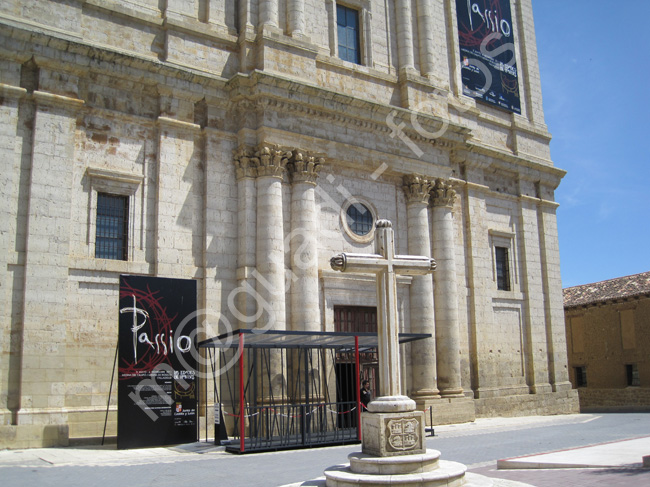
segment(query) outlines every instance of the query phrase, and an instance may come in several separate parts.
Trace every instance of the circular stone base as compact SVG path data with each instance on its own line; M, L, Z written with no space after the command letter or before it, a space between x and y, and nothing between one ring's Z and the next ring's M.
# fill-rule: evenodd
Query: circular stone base
M433 470L419 473L401 474L362 474L353 472L349 466L338 466L325 470L326 487L357 487L365 485L376 487L380 485L393 486L436 487L458 487L466 485L465 478L466 467L461 463L446 461L438 461L438 468ZM383 460L393 459L397 457L388 457Z
M440 456L440 451L429 449L424 454L420 454L391 457L379 457L358 452L351 453L348 457L350 464L350 470L355 473L361 474L380 475L401 475L415 473L422 473L432 471L439 468L438 460Z

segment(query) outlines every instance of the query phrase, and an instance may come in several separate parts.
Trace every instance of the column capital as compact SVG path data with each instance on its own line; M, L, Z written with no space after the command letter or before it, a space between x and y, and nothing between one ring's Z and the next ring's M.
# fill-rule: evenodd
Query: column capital
M431 191L432 201L433 206L444 207L453 207L455 201L456 193L451 183L442 179L437 179Z
M245 147L239 147L234 153L234 162L236 169L236 179L239 180L249 178L254 179L257 174L257 163L253 160L255 159L254 152L252 149Z
M243 146L237 149L234 153L234 162L236 169L236 176L237 180L248 178L254 178L267 176L276 177L283 180L286 171L286 167L292 155L291 151L277 146L265 144L261 144L255 149Z
M283 179L286 172L286 166L292 154L290 150L284 149L274 145L262 144L258 147L253 159L257 166L257 178L268 176Z
M404 176L403 181L403 188L406 194L407 204L416 203L420 203L428 205L430 197L430 193L433 188L433 182L430 180L422 176L414 174Z
M292 150L292 155L288 162L287 167L293 183L307 183L316 186L318 175L323 167L325 161L324 157L312 155L298 149Z

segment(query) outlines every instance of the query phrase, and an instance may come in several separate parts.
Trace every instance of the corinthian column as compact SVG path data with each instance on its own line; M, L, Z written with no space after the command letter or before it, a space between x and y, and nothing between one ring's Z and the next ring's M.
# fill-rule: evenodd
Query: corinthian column
M325 160L305 154L299 150L295 150L288 164L288 169L292 183L290 248L291 254L291 286L290 290L291 308L291 330L297 331L321 332L321 318L319 302L317 239L319 229L316 209L315 194L316 180ZM308 370L301 371L304 360L298 360L298 356L294 356L293 379L302 378L291 389L297 393L300 400L305 400L305 395L309 394L313 398L317 391L304 386L306 383L312 385L320 383L321 372L318 367L318 361L309 361Z
M264 145L258 149L255 155L255 161L257 165L257 233L256 266L258 274L257 279L257 291L261 303L266 303L268 313L264 313L258 321L258 327L263 329L286 330L284 243L283 208L282 185L287 163L291 153L275 148Z
M463 390L461 384L459 327L458 322L458 307L453 218L452 210L456 194L451 185L438 178L432 191L433 249L438 266L434 277L435 281L435 290L434 295L435 303L438 382L441 396L446 397L462 396Z
M257 328L264 330L286 330L285 274L284 257L285 252L284 243L283 208L282 185L287 163L291 153L266 145L261 145L255 155L255 162L257 166L257 213L256 286L258 306L262 306L263 311L259 316ZM277 402L283 400L283 391L287 391L283 364L279 353L271 353L268 364L270 376L270 384L265 384L263 393L265 402Z
M324 159L306 155L296 149L290 161L288 167L292 182L291 219L291 230L290 243L292 272L291 297L291 330L296 331L321 331L318 285L318 266L317 245L318 225L315 198L315 191L316 181Z
M415 342L411 345L412 349L411 357L412 387L411 397L418 402L439 397L439 393L437 388L435 326L433 292L433 283L431 275L413 276L409 292L410 302L410 313L411 333L431 333L432 338ZM410 255L419 255L431 257L431 251L428 208L429 202L429 195L432 185L428 179L414 175L404 177L404 189L407 201L408 235L408 251Z

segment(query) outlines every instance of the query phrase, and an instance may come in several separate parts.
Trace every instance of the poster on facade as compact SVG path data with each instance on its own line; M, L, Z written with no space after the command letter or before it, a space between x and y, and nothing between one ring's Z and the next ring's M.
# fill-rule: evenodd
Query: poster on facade
M121 275L120 279L119 302L119 342L117 438L117 449L160 446L198 441L198 390L196 348L196 306L197 300L196 281L141 276Z
M460 53L460 69L464 94L509 111L520 114L521 110L519 88L510 0L456 0L457 17Z

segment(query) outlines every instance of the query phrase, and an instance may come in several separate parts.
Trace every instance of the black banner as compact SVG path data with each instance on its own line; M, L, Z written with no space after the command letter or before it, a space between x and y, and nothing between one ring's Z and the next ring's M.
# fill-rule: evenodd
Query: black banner
M513 30L510 5L510 0L456 0L463 94L473 97L507 110L520 114L521 110Z
M158 446L193 442L197 441L198 387L196 353L196 281L124 275L120 277L119 320L118 417L117 428L118 434L117 449Z

